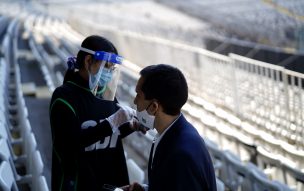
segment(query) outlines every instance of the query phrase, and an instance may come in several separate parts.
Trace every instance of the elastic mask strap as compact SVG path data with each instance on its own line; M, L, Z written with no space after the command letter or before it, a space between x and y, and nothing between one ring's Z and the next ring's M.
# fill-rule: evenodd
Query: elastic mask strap
M153 104L153 100L146 108L145 110L148 112L148 108Z

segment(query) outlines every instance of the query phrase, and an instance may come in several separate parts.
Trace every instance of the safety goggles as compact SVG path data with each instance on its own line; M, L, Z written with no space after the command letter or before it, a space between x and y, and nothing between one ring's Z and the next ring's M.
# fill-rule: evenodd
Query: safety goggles
M94 51L86 48L80 47L80 50L88 53L94 55L94 59L96 60L100 60L115 64L122 64L123 60L123 57L120 56L113 53L111 53L103 51Z

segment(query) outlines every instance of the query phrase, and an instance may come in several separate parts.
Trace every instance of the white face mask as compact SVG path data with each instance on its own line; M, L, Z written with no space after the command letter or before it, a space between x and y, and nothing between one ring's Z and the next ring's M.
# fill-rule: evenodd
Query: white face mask
M141 125L142 125L150 129L153 129L154 128L154 124L155 116L153 116L149 114L148 113L146 109L140 112L138 111L136 111L137 113L137 117Z

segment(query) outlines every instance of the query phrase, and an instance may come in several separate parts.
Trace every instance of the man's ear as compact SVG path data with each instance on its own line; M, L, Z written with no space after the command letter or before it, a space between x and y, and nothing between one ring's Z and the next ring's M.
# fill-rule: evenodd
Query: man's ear
M155 113L160 109L161 105L158 103L160 102L154 101L150 107L153 108L150 110L154 113Z

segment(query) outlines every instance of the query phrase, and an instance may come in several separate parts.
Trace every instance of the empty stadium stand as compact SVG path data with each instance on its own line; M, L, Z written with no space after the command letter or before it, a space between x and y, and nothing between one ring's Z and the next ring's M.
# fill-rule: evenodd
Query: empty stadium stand
M271 190L275 191L304 190L304 131L303 74L288 69L279 64L262 61L256 57L246 57L251 49L236 47L239 52L235 52L226 45L218 44L212 51L155 38L150 38L140 34L125 33L101 28L89 28L96 33L110 34L118 46L124 47L127 43L138 54L140 45L154 46L149 54L156 57L162 49L172 53L170 59L186 73L189 85L189 99L182 111L196 127L202 136L212 157L217 177L218 190L242 190L250 191ZM84 37L63 20L45 14L38 11L22 11L18 14L11 12L11 4L7 3L7 10L0 9L0 38L1 42L0 61L0 134L0 190L23 190L46 191L50 189L51 144L48 120L48 105L51 93L62 81L65 69L65 57L76 54L79 43ZM151 131L145 135L136 132L124 142L125 146L134 149L134 157L127 154L127 158L130 180L147 183L146 166L138 163L135 154L144 161L148 160L150 146L156 131ZM135 85L140 68L147 64L143 60L136 65L130 62L122 68L118 94L120 101L133 107ZM136 57L130 53L125 56L138 61L146 56L142 51L143 54ZM246 22L250 22L257 12L253 12L246 17ZM269 23L266 21L251 21L255 24ZM215 0L212 5L225 2L222 0ZM276 1L283 6L292 6L281 1ZM183 65L185 55L190 65ZM269 8L262 8L265 15ZM285 56L281 61L286 60Z
M254 2L247 0L237 0L228 2L224 0L208 1L210 0L202 1L191 0L186 2L180 0L176 1L160 0L156 0L159 2L187 13L201 19L212 23L225 31L225 35L220 37L211 35L204 37L204 42L207 49L222 54L227 55L233 53L254 59L285 67L287 69L303 73L304 71L301 65L304 55L304 41L303 37L304 11L304 6L303 1L297 0L293 1L275 0L258 0Z

